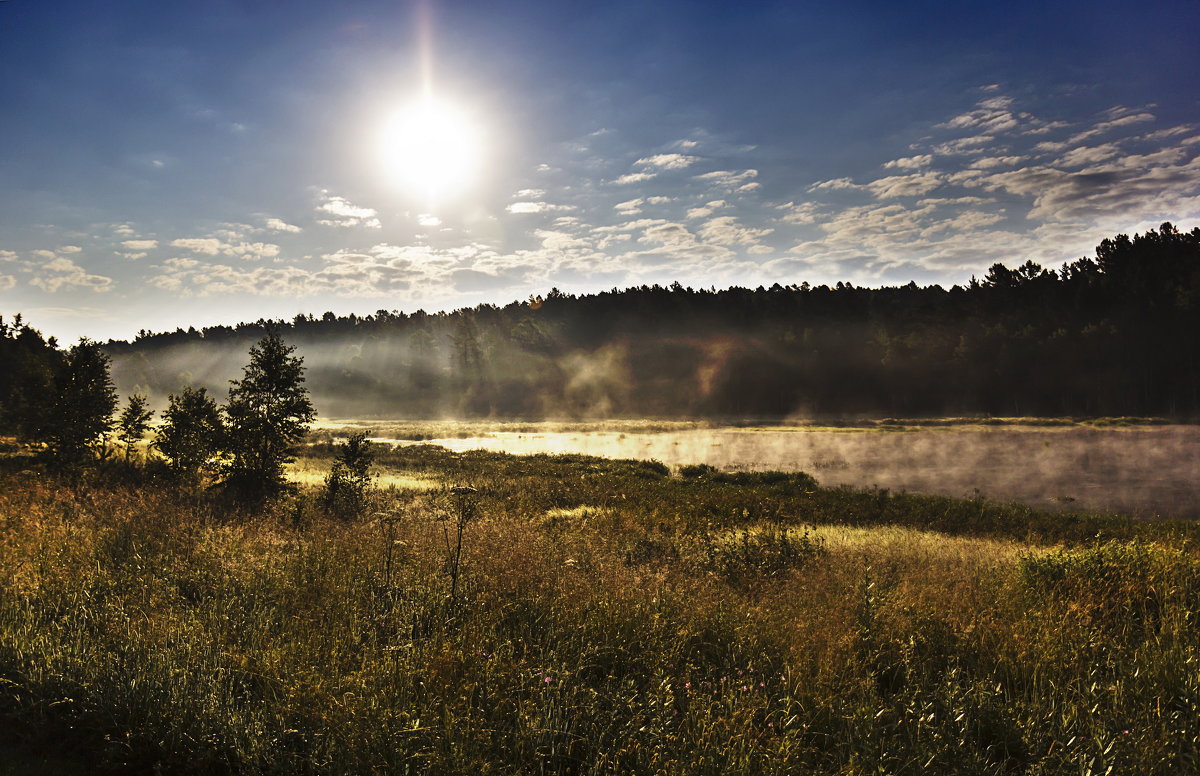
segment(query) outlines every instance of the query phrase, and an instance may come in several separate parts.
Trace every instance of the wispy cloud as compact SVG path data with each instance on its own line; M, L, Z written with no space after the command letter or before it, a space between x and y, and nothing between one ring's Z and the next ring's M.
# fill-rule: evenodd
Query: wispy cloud
M655 173L637 172L624 174L613 180L613 183L619 185L629 185L649 181L655 177Z
M683 169L692 165L699 161L699 157L680 153L662 153L642 158L637 160L636 165L655 167L664 170L676 170Z
M375 209L356 205L343 197L330 194L327 190L323 190L320 195L321 199L316 208L319 217L317 223L326 226L331 226L344 228L361 227L376 229L382 228L382 224Z
M522 201L509 204L506 208L507 211L514 214L537 214L555 212L562 212L574 210L575 206L567 205L555 204L542 201Z
M760 184L753 180L760 172L755 169L748 169L737 172L724 170L713 171L695 176L696 179L710 184L719 189L737 193L753 191L760 188Z

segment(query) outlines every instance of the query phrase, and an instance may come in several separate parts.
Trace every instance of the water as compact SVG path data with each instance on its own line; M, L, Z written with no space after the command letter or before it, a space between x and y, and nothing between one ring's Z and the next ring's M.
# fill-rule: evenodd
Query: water
M548 453L578 453L603 457L656 459L670 465L705 463L727 470L805 470L827 486L845 485L967 497L979 495L998 500L1015 501L1042 508L1108 511L1147 517L1200 518L1200 426L1146 426L1103 429L1082 428L958 427L891 432L877 429L816 430L794 427L758 429L723 428L625 434L618 431L545 432L493 432L466 438L439 438L425 441L459 451L481 449L519 454Z

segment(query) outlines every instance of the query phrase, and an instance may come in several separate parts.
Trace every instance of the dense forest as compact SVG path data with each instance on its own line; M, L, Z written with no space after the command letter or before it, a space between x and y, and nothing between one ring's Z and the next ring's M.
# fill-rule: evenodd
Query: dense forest
M1053 270L1029 261L1013 270L999 263L965 286L836 287L802 285L723 289L647 286L581 296L552 291L543 298L441 313L380 311L369 316L314 316L160 333L141 332L134 341L105 343L121 393L145 392L157 406L189 384L222 395L238 370L248 346L271 331L296 347L307 368L307 385L321 414L332 417L672 417L757 418L963 414L1022 415L1200 415L1200 227L1184 233L1165 223L1157 231L1103 240L1094 255ZM0 341L4 356L56 352L27 326L8 324ZM0 403L19 386L19 370L9 370L0 386Z

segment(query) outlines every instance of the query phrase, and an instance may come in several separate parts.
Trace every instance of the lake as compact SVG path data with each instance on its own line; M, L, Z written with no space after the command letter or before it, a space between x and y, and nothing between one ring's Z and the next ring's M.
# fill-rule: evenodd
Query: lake
M874 428L829 429L802 426L689 428L652 432L626 432L619 430L543 430L526 423L519 431L492 430L469 436L446 436L422 440L458 451L480 449L518 454L575 453L614 458L656 459L670 465L704 463L726 470L777 470L810 472L825 486L845 485L1020 502L1040 508L1109 511L1144 517L1200 518L1200 427L1180 425L1127 426L1104 428L1083 427L958 426L897 430ZM382 439L403 445L414 442Z

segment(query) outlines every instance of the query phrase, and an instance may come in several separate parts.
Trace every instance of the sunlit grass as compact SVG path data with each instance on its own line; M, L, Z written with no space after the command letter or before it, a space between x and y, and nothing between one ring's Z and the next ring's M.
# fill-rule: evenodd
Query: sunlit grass
M429 491L442 487L444 483L435 477L394 470L384 469L376 473L374 480L376 487L384 489L391 488L410 491ZM303 457L288 466L286 473L287 480L294 484L315 487L322 486L329 473L331 463L329 459Z
M1200 572L1192 528L867 491L823 490L795 475L726 475L699 467L684 477L652 464L571 456L526 458L410 446L381 454L380 469L440 487L382 491L365 520L323 516L310 488L272 507L251 513L223 509L202 493L155 486L109 487L102 481L70 488L39 477L0 474L0 719L25 754L47 746L79 756L90 772L560 774L1187 773L1200 754L1200 636ZM450 599L445 529L461 503L441 486L477 487L463 545L460 590ZM315 483L329 465L322 458L302 458L294 473Z

